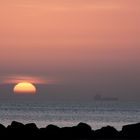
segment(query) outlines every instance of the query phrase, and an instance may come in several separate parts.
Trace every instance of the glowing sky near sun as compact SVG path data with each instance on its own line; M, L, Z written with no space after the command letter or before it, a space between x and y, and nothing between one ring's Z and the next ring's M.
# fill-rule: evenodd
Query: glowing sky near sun
M136 83L140 80L138 76L140 73L140 52L140 0L11 0L0 0L0 72L0 76L15 75L32 75L45 78L60 80L66 85L83 85L92 91L99 88L105 92L112 93L118 89L118 92L122 91L126 93L134 89L136 92L140 91ZM71 86L70 89L75 89L75 86Z

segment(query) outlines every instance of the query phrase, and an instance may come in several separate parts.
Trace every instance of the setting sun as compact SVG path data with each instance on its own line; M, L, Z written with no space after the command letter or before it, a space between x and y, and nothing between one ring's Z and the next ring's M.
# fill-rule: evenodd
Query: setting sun
M13 90L15 92L13 93L20 94L35 94L36 92L36 88L32 83L26 82L21 82L17 84L16 84Z

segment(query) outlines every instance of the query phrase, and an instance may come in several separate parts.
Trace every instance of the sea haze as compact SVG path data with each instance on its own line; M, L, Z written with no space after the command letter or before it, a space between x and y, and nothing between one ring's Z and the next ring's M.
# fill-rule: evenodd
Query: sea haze
M115 126L114 127L119 130L122 128L122 125L138 122L140 121L140 104L139 102L135 102L109 101L104 101L82 102L49 102L41 101L43 102L31 101L2 101L4 102L0 102L0 123L4 124L6 126L10 124L13 120L22 122L23 123L28 123L32 122L37 124L38 127L44 127L50 124L58 125L59 127L76 125L80 122L84 122L90 124L93 129L97 129L107 125Z

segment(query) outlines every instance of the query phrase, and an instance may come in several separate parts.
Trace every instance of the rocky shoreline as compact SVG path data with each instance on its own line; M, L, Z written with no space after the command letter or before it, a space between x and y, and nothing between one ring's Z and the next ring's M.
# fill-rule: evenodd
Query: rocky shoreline
M106 126L101 128L102 129L92 130L92 129L89 125L81 122L77 126L69 127L63 127L61 128L57 126L53 125L48 125L47 127L43 128L38 128L35 123L23 124L19 122L13 121L11 124L6 127L4 125L0 124L0 135L6 139L6 138L15 139L21 139L19 138L26 139L30 138L35 139L45 139L47 140L54 139L77 140L97 140L102 139L100 140L107 139L115 140L130 139L140 139L140 123L127 125L123 126L121 131L116 130L114 127L110 126Z

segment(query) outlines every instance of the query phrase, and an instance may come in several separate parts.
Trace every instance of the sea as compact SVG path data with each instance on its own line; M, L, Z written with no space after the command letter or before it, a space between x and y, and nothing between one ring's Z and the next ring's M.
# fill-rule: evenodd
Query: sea
M0 104L0 123L6 126L8 126L13 121L18 121L24 123L24 124L29 123L36 123L36 124L39 128L44 127L45 127L50 124L52 124L56 125L60 127L70 126L74 126L81 122L82 122L89 124L92 128L93 129L98 129L104 126L111 125L109 126L114 126L117 130L121 130L123 125L135 123L140 122L140 102L125 101L104 101L82 102L52 102L44 101L40 102L36 101L10 101L1 101Z

